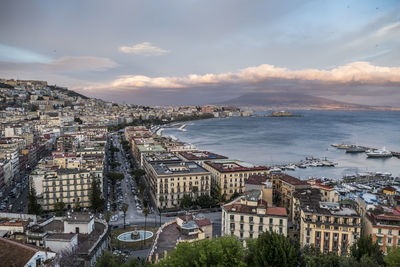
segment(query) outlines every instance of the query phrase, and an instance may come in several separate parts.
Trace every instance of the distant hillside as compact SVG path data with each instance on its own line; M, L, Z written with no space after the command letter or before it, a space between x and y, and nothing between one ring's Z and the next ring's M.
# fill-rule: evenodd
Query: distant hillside
M269 93L248 93L233 99L219 103L220 104L225 105L242 106L255 107L261 109L341 109L362 110L374 108L370 106L354 104L348 103L332 100L325 98L296 93L297 94L289 93Z
M84 99L88 99L90 98L86 96L71 90L61 87L50 85L51 86L47 86L52 90L57 90L61 91L71 97L80 97Z

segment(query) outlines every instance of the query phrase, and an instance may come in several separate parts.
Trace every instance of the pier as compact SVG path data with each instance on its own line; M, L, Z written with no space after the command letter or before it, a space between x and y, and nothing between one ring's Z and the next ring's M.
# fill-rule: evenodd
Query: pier
M331 146L336 148L339 149L346 149L354 147L356 147L364 149L366 151L371 151L379 149L377 148L371 147L358 145L350 144L332 144ZM399 158L400 160L400 152L390 151L393 157Z

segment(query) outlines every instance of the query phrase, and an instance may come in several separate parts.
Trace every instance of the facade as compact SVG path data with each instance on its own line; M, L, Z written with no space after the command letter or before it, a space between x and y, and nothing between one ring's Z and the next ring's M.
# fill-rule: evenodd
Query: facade
M350 250L351 245L354 243L361 234L361 217L354 208L343 206L337 203L323 202L318 202L311 205L305 205L300 207L300 246L312 245L317 249L324 253L332 252L341 255L346 255Z
M156 162L148 164L147 175L147 180L150 186L152 196L158 208L175 208L180 205L180 201L185 194L190 196L194 199L201 195L210 195L211 173L193 162L170 162L167 161L163 162Z
M383 252L386 253L388 252L388 248L395 247L400 247L400 209L381 205L377 204L376 201L372 201L362 194L357 199L359 209L362 216L363 234L366 235L371 235L373 242L377 242Z
M315 188L319 190L321 194L321 201L326 202L333 202L338 203L339 201L339 194L335 191L333 187L323 184L320 180L314 179L310 179L306 182L310 184L311 188Z
M266 167L262 166L247 166L243 163L233 161L221 162L215 162L205 161L203 167L207 170L211 172L212 176L212 181L213 185L217 185L221 189L221 193L228 199L235 193L243 193L245 189L245 183L250 175L261 174L268 174L270 170Z
M245 191L248 192L252 190L261 190L262 192L262 199L267 203L269 207L273 206L273 188L272 183L267 175L262 175L256 174L258 175L250 175L247 180L245 184Z
M282 173L277 174L271 174L270 177L273 183L273 187L276 199L280 206L286 207L289 211L289 215L292 214L293 200L293 195L296 190L308 188L311 186L306 182L292 176Z
M69 169L46 170L41 169L32 172L30 178L30 183L35 186L36 192L44 210L54 210L55 206L54 205L58 202L63 202L68 209L76 207L76 205L80 205L80 207L89 207L91 203L89 199L92 181L92 179L98 179L101 191L102 189L102 179L94 176L89 170Z
M233 235L243 240L247 238L256 238L266 231L275 232L287 236L288 220L286 209L282 207L268 207L267 203L262 200L262 191L258 190L253 190L244 195L222 206L222 235Z

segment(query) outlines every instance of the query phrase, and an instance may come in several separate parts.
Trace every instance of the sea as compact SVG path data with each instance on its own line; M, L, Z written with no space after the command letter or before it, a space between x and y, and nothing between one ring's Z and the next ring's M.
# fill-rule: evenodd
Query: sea
M389 172L395 177L400 177L400 159L395 157L389 158L367 158L366 153L349 154L342 150L334 148L330 144L339 143L352 144L378 148L385 148L391 151L400 152L400 112L396 111L292 111L293 113L301 115L301 117L268 117L266 113L257 113L252 117L240 117L218 118L186 122L185 130L179 129L179 126L164 129L162 134L194 145L200 150L205 150L257 165L287 164L303 160L307 157L325 158L338 164L334 167L310 167L293 171L285 170L288 174L303 179L307 179L311 177L321 178L340 179L346 175L369 172Z

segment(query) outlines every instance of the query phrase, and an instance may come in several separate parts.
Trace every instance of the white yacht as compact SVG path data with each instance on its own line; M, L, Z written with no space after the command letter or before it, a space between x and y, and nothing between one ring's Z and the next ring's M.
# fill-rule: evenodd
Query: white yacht
M372 158L387 157L392 157L392 153L384 148L381 149L373 150L371 150L366 152L367 156Z

